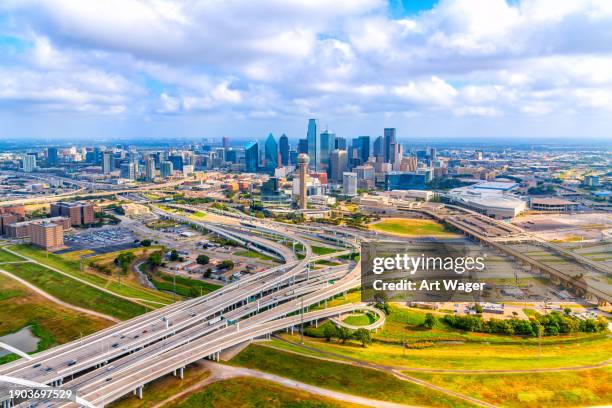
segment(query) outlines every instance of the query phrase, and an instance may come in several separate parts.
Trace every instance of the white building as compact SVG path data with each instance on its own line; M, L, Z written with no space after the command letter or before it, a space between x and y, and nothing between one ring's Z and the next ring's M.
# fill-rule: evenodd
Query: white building
M33 172L36 168L37 166L37 162L36 155L34 154L29 153L28 155L27 153L23 160L23 171L27 173Z
M510 190L517 186L515 183L486 183L453 189L448 193L448 197L451 203L461 206L497 219L508 219L513 218L525 211L527 207L527 203L518 197L510 194Z
M353 196L357 195L357 173L351 172L343 172L343 194L349 196Z

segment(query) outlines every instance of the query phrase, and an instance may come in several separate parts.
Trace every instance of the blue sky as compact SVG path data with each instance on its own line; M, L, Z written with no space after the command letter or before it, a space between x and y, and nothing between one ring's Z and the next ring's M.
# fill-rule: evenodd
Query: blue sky
M472 139L543 138L612 139L612 2L605 0L439 0L391 0L262 0L258 1L224 0L170 2L166 0L112 0L95 2L72 0L5 0L0 6L0 138L152 138L159 137L210 138L228 136L239 139L264 138L269 133L286 133L292 138L304 137L308 117L314 117L341 136L379 135L384 127L396 127L401 138L419 140L430 138L468 138Z

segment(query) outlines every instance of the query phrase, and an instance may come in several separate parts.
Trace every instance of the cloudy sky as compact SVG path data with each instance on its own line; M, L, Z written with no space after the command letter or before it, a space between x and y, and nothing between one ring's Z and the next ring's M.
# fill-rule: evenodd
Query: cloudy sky
M381 0L203 0L197 1L129 0L84 1L80 0L1 0L0 5L0 138L182 137L195 138L228 136L238 139L263 138L270 131L296 138L305 136L308 117L317 117L322 125L345 137L382 134L382 127L397 127L399 136L409 139L442 138L500 139L565 138L612 140L612 0L411 0L386 2Z

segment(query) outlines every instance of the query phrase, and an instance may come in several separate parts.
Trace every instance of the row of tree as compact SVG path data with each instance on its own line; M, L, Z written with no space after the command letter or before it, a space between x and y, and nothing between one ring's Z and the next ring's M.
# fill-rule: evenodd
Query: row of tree
M353 339L361 342L362 346L365 347L372 343L371 333L369 330L362 328L355 330L354 331L342 326L338 327L333 324L329 323L324 325L323 330L323 336L328 342L335 338L344 343L348 340Z
M463 316L445 315L443 318L444 323L454 328L469 331L478 332L525 335L528 336L549 336L579 332L595 333L607 331L607 322L604 318L582 320L568 314L563 314L555 311L545 315L537 314L528 320L515 318L502 320L503 319L495 319L483 320L480 315L469 315Z

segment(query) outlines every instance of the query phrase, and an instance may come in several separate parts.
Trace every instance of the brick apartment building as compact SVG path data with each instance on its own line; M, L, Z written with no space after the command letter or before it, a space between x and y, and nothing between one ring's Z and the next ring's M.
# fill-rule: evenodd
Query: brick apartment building
M70 223L70 219L66 217L54 217L45 219L17 222L12 223L6 226L6 231L5 235L11 238L18 238L18 239L30 237L31 231L31 225L37 223L47 222L61 227L63 231L71 228L71 224Z
M68 217L72 226L79 225L85 225L95 223L95 212L94 205L82 202L60 202L51 204L51 216L54 217L61 216Z
M62 248L64 245L64 228L60 225L45 220L38 222L33 222L29 224L29 233L31 242L35 245L47 250L54 250Z
M4 207L0 207L0 235L7 235L8 225L25 220L25 206L6 206Z

